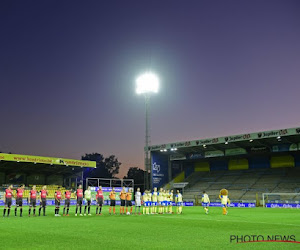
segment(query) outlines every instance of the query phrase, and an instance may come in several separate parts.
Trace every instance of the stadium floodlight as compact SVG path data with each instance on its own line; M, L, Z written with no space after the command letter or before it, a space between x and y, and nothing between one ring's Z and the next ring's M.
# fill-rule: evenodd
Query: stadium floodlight
M150 94L155 93L157 93L159 89L159 79L154 73L150 72L147 72L137 77L136 82L136 93L139 94L143 94L145 97L145 120L146 118L145 127L145 177L144 175L145 181L145 189L149 189L149 180L148 173L151 168L150 155L149 146L151 142L150 143L149 121L149 114L150 98ZM164 152L166 151L168 150L164 150Z
M136 93L139 94L157 93L159 88L159 80L157 76L153 73L149 72L143 74L136 79Z

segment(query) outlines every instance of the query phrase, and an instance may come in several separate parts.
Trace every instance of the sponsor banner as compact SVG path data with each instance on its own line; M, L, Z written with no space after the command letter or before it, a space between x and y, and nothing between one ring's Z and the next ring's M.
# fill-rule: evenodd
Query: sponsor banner
M186 156L181 154L171 154L170 157L170 161L181 160L186 160Z
M46 204L50 206L55 205L55 200L53 199L47 199ZM29 205L29 203L27 199L23 199L23 206L25 206ZM76 205L76 201L75 199L71 199L70 201L70 205ZM12 206L15 206L16 205L16 201L14 198L12 201ZM0 200L0 206L4 206L5 204L3 200ZM40 205L40 201L41 200L37 199L36 204L38 206ZM64 205L65 203L65 201L63 200L61 200L61 205Z
M159 154L155 152L152 152L151 155L151 162L152 172L151 170L152 183L153 187L158 187L158 188L162 186L166 183L168 182L168 157L167 155Z
M253 147L247 148L247 151L250 153L265 153L270 152L270 148L269 148L265 146L262 146L258 147Z
M232 136L224 137L225 142L233 142L245 140L249 140L252 139L252 138L251 134L244 134L242 135L236 135Z
M224 156L224 152L220 150L217 150L213 151L206 151L205 154L205 158L216 157Z
M145 152L147 150L151 151L166 150L164 149L169 150L172 148L176 148L193 147L206 145L223 143L228 142L228 143L242 141L259 139L268 138L275 138L279 136L284 136L295 135L300 134L300 128L292 128L288 129L284 129L254 133L250 133L238 135L228 136L224 137L214 138L205 139L189 141L166 144L156 145L150 146L147 148L145 148Z
M272 152L285 152L289 151L289 145L283 144L285 145L276 145L272 146Z
M6 161L21 162L39 163L53 165L77 166L80 167L90 167L95 168L96 166L96 162L92 161L78 160L66 159L62 158L46 157L36 156L26 155L10 154L0 153L0 160Z
M272 152L282 152L293 151L297 151L298 149L298 148L297 144L280 144L272 146Z
M279 203L267 203L266 202L265 207L270 208L296 208L300 209L300 204L295 204Z
M55 204L55 200L53 199L48 199L47 201L47 205L50 206L54 206ZM71 199L70 201L70 205L76 205L77 203L76 199ZM29 205L27 199L23 199L23 206L25 206ZM110 205L110 201L108 200L104 200L104 205ZM91 205L97 205L97 201L96 200L92 200ZM5 204L3 200L0 200L0 206L4 206ZM121 201L120 200L116 200L116 205L120 205L121 203ZM17 205L16 204L16 202L13 198L12 205L13 206ZM65 203L65 201L63 200L61 200L61 205L62 207ZM38 199L36 205L38 206L40 205L40 201ZM84 200L83 201L84 206L86 202L85 200ZM132 201L133 205L135 204L134 201Z
M256 204L254 203L232 203L227 206L232 207L247 207L249 208L256 207ZM222 205L221 203L217 202L211 202L209 206L216 207L221 207Z
M186 206L194 206L194 204L191 200L191 202L184 202L183 205ZM173 204L173 206L174 206L174 205Z
M49 200L47 200L47 205L50 206L54 206L55 204L55 200L53 199ZM192 202L183 202L183 205L186 206L194 206L194 203ZM78 202L74 199L71 199L70 204L75 206L77 203ZM27 199L23 199L23 206L25 206L29 205ZM110 205L110 201L108 200L104 200L104 205ZM96 200L92 200L91 205L97 205L97 201ZM0 206L4 206L5 204L3 200L0 200ZM121 203L121 201L120 200L116 200L116 205L120 205ZM16 204L16 202L13 198L12 205L13 206L17 205ZM62 206L66 203L65 202L63 199L61 202L61 206ZM36 205L38 206L40 205L40 201L38 199ZM85 205L86 201L84 199L83 201L83 205ZM135 201L133 199L132 204L133 205L135 205ZM171 205L176 206L176 203L174 202L171 203L173 204Z
M194 205L193 201L186 201L188 202L183 202L183 206L194 206ZM172 206L176 206L176 203L174 202L172 202Z
M239 155L246 154L247 154L247 151L243 148L233 148L231 149L226 149L225 152L225 156Z
M200 159L204 158L203 154L197 153L191 153L193 154L189 154L185 157L188 159Z
M278 130L262 132L257 133L257 137L258 139L265 138L269 138L273 137L284 136L294 134L296 134L296 129L280 129L282 130Z

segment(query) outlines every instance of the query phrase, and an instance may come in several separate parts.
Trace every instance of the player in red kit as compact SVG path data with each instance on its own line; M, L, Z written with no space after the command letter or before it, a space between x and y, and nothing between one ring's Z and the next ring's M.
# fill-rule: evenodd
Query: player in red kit
M37 195L36 187L35 184L32 188L32 190L30 190L29 197L29 211L28 213L30 217L31 211L32 206L33 208L33 216L35 216L36 207L36 203Z
M20 217L22 217L22 206L23 196L25 185L22 184L16 191L16 203L15 212L15 216L17 216L17 208L20 207Z
M77 191L75 193L77 198L76 211L75 216L77 216L78 208L79 206L80 210L80 216L83 216L82 213L83 196L83 192L82 185L79 185Z
M40 216L42 208L43 208L43 216L46 216L46 199L48 194L47 189L46 185L45 187L44 185L42 189L40 192L40 201L39 216Z
M3 217L5 217L6 211L7 210L8 210L7 215L8 218L10 214L10 210L12 203L12 199L13 193L12 189L13 187L11 184L5 191L5 197L4 195L5 202L5 206L3 212Z
M63 216L69 216L70 198L71 200L71 191L67 190L65 192L65 203L63 211ZM67 207L67 212L65 215L65 210Z
M104 202L104 198L102 188L102 186L99 186L99 189L97 191L96 198L97 202L96 215L97 215L101 215L103 203ZM98 208L99 210L99 214L98 213Z
M61 188L59 186L57 191L56 191L54 196L55 200L55 216L60 216L59 213L60 204L62 196L61 192Z

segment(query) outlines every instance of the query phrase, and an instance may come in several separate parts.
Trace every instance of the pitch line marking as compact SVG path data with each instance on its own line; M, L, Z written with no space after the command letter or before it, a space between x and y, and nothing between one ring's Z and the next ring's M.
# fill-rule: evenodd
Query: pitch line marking
M291 226L300 227L300 225L293 224L281 223L282 224L276 223L263 222L255 221L243 221L231 220L227 222L235 222L240 223L240 222L249 223L256 223L265 224L274 225L281 226L279 225ZM201 219L195 218L190 218L176 217L160 216L154 217L157 218L162 218L177 219L194 220L198 220L211 221L226 222L228 221L224 220L220 220L216 219L217 220L212 219L208 219L200 218Z

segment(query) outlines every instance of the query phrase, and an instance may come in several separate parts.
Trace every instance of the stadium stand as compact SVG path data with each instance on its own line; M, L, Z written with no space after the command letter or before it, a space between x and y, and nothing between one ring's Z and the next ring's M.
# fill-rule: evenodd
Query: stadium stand
M27 198L32 185L36 185L39 192L43 185L47 185L48 195L49 198L54 198L54 194L58 186L75 189L79 183L83 183L83 170L96 167L96 163L91 161L77 160L61 158L47 157L26 155L12 154L0 153L0 199L2 199L3 193L9 184L13 184L15 189L21 184L26 185L24 196L24 198ZM65 188L62 188L61 192L65 192Z
M189 183L183 190L184 201L192 201L199 204L198 199L204 190L210 195L210 199L214 202L219 201L218 196L220 189L225 188L229 190L229 196L233 202L244 203L251 202L260 205L263 193L299 193L300 189L300 127L296 128L292 128L258 132L248 134L232 135L220 137L168 143L161 144L148 147L151 155L151 161L153 165L151 172L153 186L162 187L166 189L174 188L174 184L183 183ZM295 198L295 203L300 202L299 198ZM282 196L289 196L284 194L278 194Z
M295 193L299 192L300 186L300 169L286 168L274 169L270 168L270 169L249 170L223 171L213 171L200 174L196 172L184 180L190 183L184 192L184 199L190 201L196 202L198 195L199 197L204 189L209 194L212 201L218 201L218 197L220 189L225 188L229 190L231 200L237 202L256 202L257 198L261 198L262 193Z

